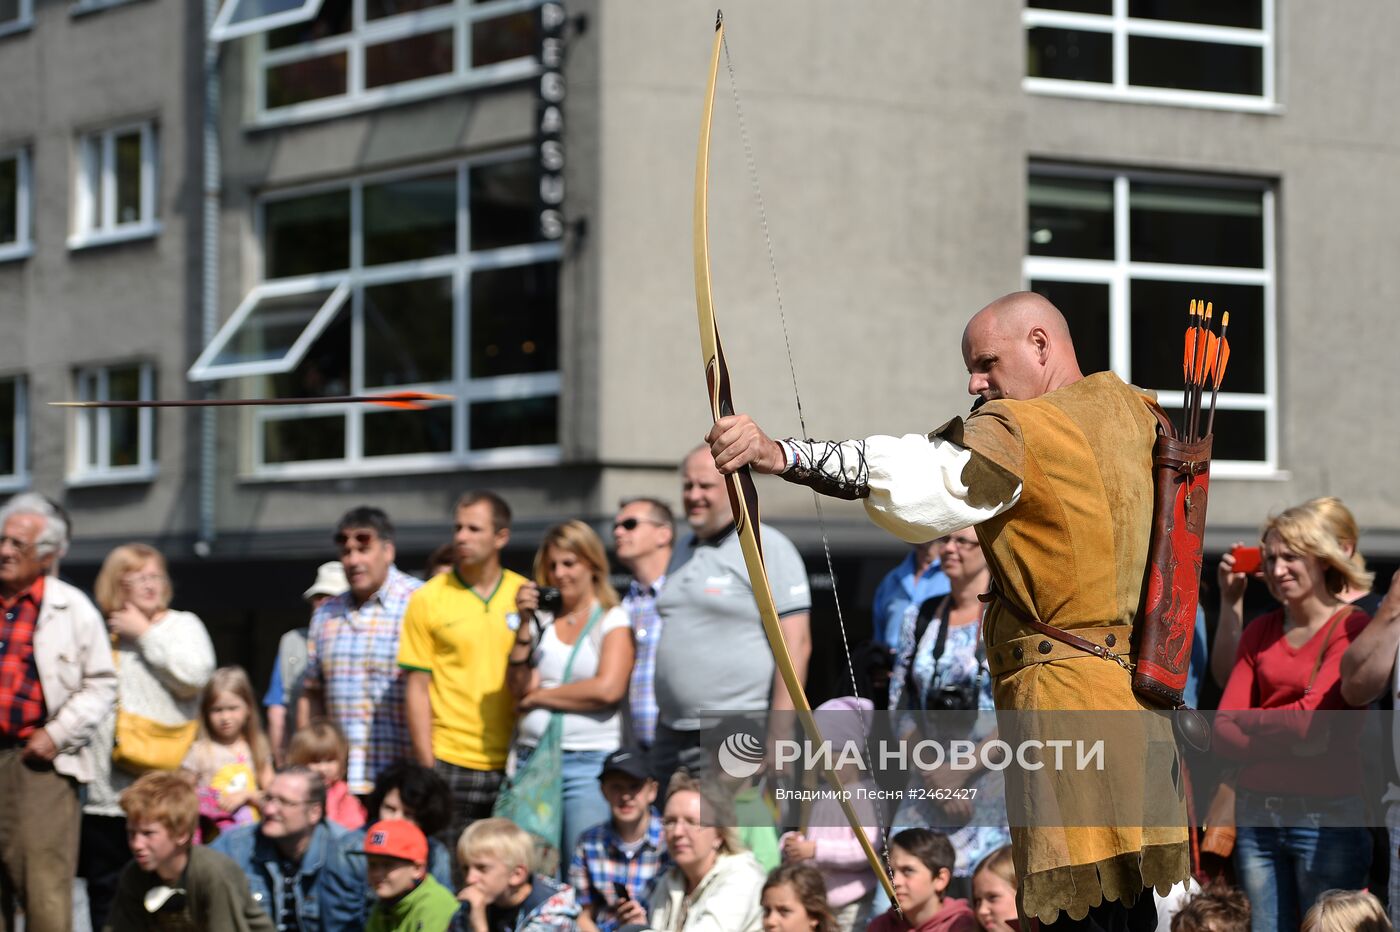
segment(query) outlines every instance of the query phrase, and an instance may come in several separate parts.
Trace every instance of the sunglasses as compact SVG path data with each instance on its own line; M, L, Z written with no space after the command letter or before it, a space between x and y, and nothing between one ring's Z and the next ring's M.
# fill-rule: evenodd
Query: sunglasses
M613 527L614 531L622 530L627 531L635 530L640 524L645 523L660 526L664 523L653 519L642 519L634 517L631 517L614 522Z
M335 545L342 550L351 549L361 550L367 549L379 540L378 535L372 531L356 531L354 532L336 534L334 538Z

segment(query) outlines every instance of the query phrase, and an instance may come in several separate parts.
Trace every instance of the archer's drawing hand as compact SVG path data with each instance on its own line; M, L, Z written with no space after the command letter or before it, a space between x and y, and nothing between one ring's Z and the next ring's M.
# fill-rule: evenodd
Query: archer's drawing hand
M737 414L720 418L706 436L716 467L721 474L731 474L748 465L759 473L776 474L783 472L787 466L787 456L782 446L766 435L748 415Z

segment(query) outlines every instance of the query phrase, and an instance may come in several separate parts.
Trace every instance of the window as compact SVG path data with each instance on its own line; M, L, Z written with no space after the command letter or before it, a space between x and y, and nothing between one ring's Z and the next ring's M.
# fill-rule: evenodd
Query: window
M75 232L69 239L70 249L155 235L160 230L156 220L157 182L156 132L153 124L144 123L90 134L79 139L76 202Z
M29 29L32 24L32 8L33 0L0 0L0 36Z
M1028 235L1023 271L1029 289L1046 295L1068 318L1083 372L1109 370L1142 387L1156 390L1167 413L1177 415L1183 402L1182 347L1190 299L1212 300L1217 321L1225 310L1230 312L1231 361L1217 403L1213 457L1218 475L1269 476L1277 470L1277 399L1274 339L1275 328L1274 195L1268 183L1218 179L1204 176L1098 172L1061 166L1032 166L1028 188Z
M75 445L69 477L70 484L93 484L151 480L155 474L154 412L149 408L103 408L99 409L78 409L75 421ZM124 401L150 400L154 398L154 370L150 364L132 363L120 365L79 369L76 375L77 396L79 400Z
M543 10L558 11L558 4L529 0L327 0L299 4L294 0L260 0L257 6L303 13L316 6L313 17L266 32L262 38L254 91L258 121L265 124L294 121L457 91L467 87L520 80L538 74ZM253 0L230 0L226 11L254 6Z
M25 487L28 481L27 460L27 406L26 383L23 377L17 376L0 377L0 491L12 491Z
M1269 110L1274 106L1274 0L1027 0L1023 16L1026 33L1027 66L1025 87L1029 91L1238 109Z
M225 0L211 28L210 36L216 43L282 26L306 21L315 18L322 5L322 0Z
M539 231L539 169L534 150L518 149L468 161L357 180L344 186L268 196L259 207L265 281L254 288L190 369L194 381L248 376L261 382L249 390L285 399L408 390L445 393L454 397L415 413L361 405L278 406L250 412L250 466L256 475L275 477L557 463L559 374L558 287L560 244L542 241Z
M30 160L27 150L22 149L7 153L0 153L0 261L26 257L32 253L30 229L31 208L30 203L31 182L30 177Z

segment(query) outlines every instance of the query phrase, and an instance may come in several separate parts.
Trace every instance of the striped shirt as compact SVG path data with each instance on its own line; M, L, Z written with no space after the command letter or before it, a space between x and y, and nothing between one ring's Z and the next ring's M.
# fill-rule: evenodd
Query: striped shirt
M404 710L404 683L397 663L401 623L410 597L423 582L391 566L384 586L357 608L350 592L329 599L315 611L308 635L304 688L322 693L327 716L344 731L349 747L346 781L354 794L368 794L373 788L373 781L384 768L400 759L411 759L411 745Z
M642 586L632 579L621 605L630 619L635 639L635 658L629 689L629 709L634 740L645 748L650 748L654 741L658 715L658 709L654 688L656 650L662 630L662 620L656 608L656 596L665 581L664 574L649 587Z

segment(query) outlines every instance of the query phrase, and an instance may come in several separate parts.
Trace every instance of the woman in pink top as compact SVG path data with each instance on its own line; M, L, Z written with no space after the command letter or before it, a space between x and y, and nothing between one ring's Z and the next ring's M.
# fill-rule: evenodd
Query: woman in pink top
M1303 915L1322 892L1330 888L1354 889L1365 885L1371 854L1359 769L1346 763L1359 761L1360 716L1316 715L1350 709L1341 693L1340 662L1347 647L1368 623L1368 615L1338 597L1348 588L1369 588L1372 576L1354 551L1349 553L1333 535L1315 501L1286 510L1266 524L1262 538L1264 571L1271 588L1284 607L1254 620L1243 632L1237 657L1219 706L1215 740L1220 753L1242 763L1237 780L1235 867L1253 908L1253 930L1297 929Z

